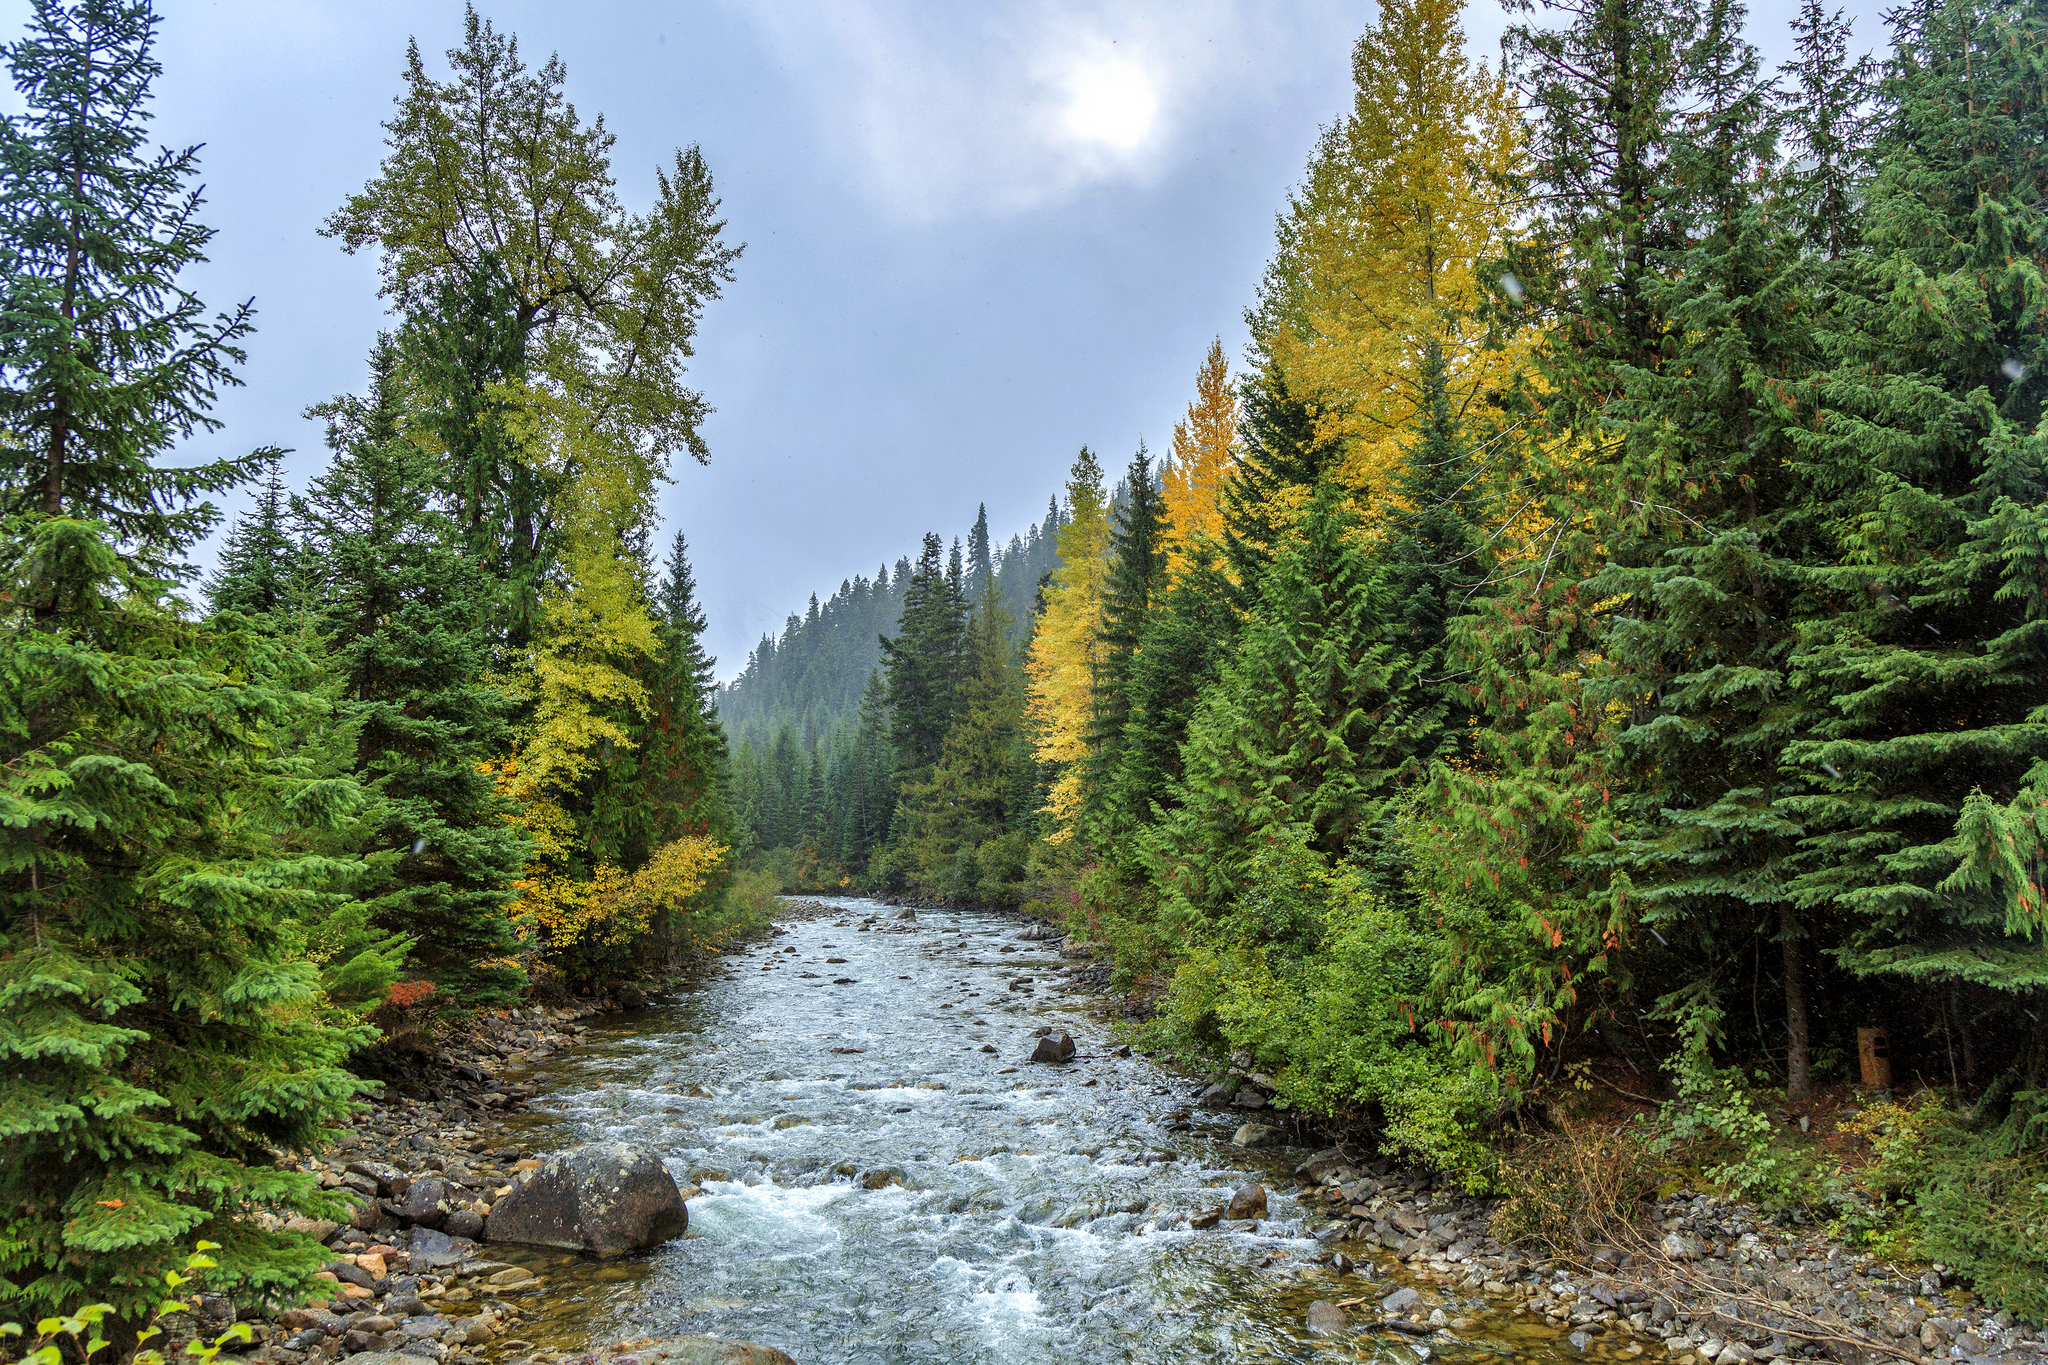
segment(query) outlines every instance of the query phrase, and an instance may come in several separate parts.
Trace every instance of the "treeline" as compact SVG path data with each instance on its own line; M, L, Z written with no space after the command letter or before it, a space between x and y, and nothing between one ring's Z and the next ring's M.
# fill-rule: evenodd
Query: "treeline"
M1846 20L1809 0L1793 23L1794 61L1766 72L1733 0L1554 4L1507 34L1502 70L1467 60L1451 0L1389 0L1354 52L1354 106L1327 128L1280 222L1238 381L1214 351L1161 478L1139 457L1115 509L1091 454L1073 465L1056 571L1021 666L970 592L909 597L867 730L887 737L898 800L869 882L1058 905L1138 983L1163 987L1159 1036L1181 1049L1271 1074L1283 1106L1372 1119L1389 1147L1485 1186L1502 1180L1503 1120L1566 1068L1604 1060L1677 1095L1645 1142L1716 1152L1710 1178L1967 1270L1987 1295L2038 1316L2048 1304L2038 1247L2048 1185L2048 949L2041 874L2048 793L2048 476L2042 436L2048 15L2035 5L1929 0L1894 11L1888 60L1856 56ZM1818 1084L1852 1081L1857 1028L1887 1027L1913 1150L1877 1189L1815 1167L1771 1108L1808 1106Z
M957 639L972 603L991 590L1007 649L1014 653L1027 638L1037 596L1056 562L1056 542L1066 517L1055 499L1043 520L999 547L992 542L984 506L965 540L943 550L937 534L927 535L915 566L907 555L869 580L856 575L822 606L813 597L805 616L790 615L780 640L764 636L742 673L719 693L719 714L733 749L731 801L747 850L766 853L790 885L811 888L845 884L862 874L889 835L897 794L897 762L890 744L881 669L903 643L884 639L927 615L941 598L946 602L939 655L919 666L942 682L950 680L962 657Z
M321 1245L257 1214L342 1213L291 1161L345 1123L364 1084L344 1068L352 1054L431 1016L636 975L708 946L760 907L730 893L724 743L685 544L653 545L652 494L675 454L703 459L702 399L683 382L701 315L734 266L708 169L694 148L676 153L644 214L625 210L612 189L611 132L575 114L558 59L528 69L511 39L471 12L444 79L411 50L381 169L322 228L347 251L375 254L395 323L370 349L366 387L319 405L332 452L303 490L286 488L275 449L183 469L165 462L182 439L219 426L208 410L243 360L252 307L211 315L183 279L207 248L193 151L158 151L147 139L156 18L146 0L37 0L27 35L1 52L27 110L0 123L0 429L0 1265L0 1321L111 1302L125 1343L200 1239L218 1244L210 1287L295 1300L329 1256ZM254 481L261 486L203 585L189 558L219 516L209 497Z

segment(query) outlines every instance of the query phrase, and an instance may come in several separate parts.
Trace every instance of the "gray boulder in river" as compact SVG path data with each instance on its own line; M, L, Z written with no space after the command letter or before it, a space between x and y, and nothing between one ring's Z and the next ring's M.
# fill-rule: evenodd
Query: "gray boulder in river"
M675 1182L652 1149L621 1143L583 1145L545 1158L540 1168L527 1175L494 1205L483 1230L486 1241L546 1246L612 1256L647 1248L683 1234L688 1224L687 1208Z

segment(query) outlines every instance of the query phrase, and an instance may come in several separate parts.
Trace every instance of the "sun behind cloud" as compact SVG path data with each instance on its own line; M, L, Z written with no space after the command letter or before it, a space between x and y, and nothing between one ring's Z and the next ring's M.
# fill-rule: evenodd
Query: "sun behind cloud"
M1155 79L1140 62L1115 54L1085 57L1066 73L1063 105L1057 123L1061 131L1073 140L1121 153L1135 153L1151 141L1160 123L1161 102Z

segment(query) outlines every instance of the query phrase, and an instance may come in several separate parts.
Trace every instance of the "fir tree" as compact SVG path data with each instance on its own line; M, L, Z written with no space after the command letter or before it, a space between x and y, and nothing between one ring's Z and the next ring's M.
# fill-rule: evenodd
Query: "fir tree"
M928 532L916 567L910 574L897 635L882 642L892 740L903 773L926 768L938 763L944 740L957 712L957 692L964 653L965 606L959 595L960 566L957 543L950 562L942 561L940 537Z
M132 1332L198 1238L222 1244L210 1282L257 1298L298 1296L329 1256L311 1236L261 1230L258 1210L340 1211L310 1177L278 1160L322 1145L361 1087L341 1063L371 1032L334 1026L320 1008L314 965L294 955L295 925L335 908L355 860L305 852L309 837L333 838L361 792L288 751L293 730L319 721L307 659L257 633L191 625L174 596L175 558L211 523L212 508L175 505L245 478L249 459L176 472L155 464L181 436L204 426L214 388L228 381L248 309L213 320L177 279L210 235L194 218L193 154L143 152L156 20L148 5L125 0L44 1L4 56L28 110L0 133L9 227L0 278L7 318L0 415L9 432L0 564L0 1022L0 1289L39 1316L110 1301Z
M222 545L215 574L205 587L208 605L213 613L233 612L265 618L286 608L296 596L299 550L289 525L289 495L282 479L282 452L272 451L267 457L254 508L231 527Z
M412 939L416 967L458 1004L515 1000L525 977L510 961L518 949L509 913L510 890L530 851L489 768L510 749L509 698L491 680L493 586L463 549L457 527L435 507L437 461L402 429L394 349L386 343L375 351L368 399L345 397L325 406L333 461L309 489L300 509L322 588L317 614L346 717L356 730L355 773L378 798L361 823L361 837L372 871L359 893L375 930Z
M1153 475L1149 454L1141 443L1126 475L1124 503L1115 511L1097 641L1092 693L1089 792L1096 819L1095 841L1100 847L1108 837L1129 832L1130 824L1102 807L1102 799L1110 790L1110 778L1119 765L1134 712L1132 686L1146 624L1163 583L1166 560L1166 532L1159 487Z

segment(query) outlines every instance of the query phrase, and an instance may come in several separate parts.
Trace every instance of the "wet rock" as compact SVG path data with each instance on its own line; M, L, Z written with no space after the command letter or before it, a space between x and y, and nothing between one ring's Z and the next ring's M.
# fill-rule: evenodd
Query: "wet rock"
M991 1054L995 1053L999 1050L992 1044L984 1044L980 1049L981 1052Z
M1247 1085L1238 1092L1231 1102L1234 1107L1255 1111L1265 1108L1267 1104L1266 1095L1253 1086Z
M1380 1306L1383 1312L1392 1313L1401 1313L1422 1301L1419 1292L1411 1287L1402 1287L1385 1296L1381 1301Z
M1245 1148L1255 1148L1276 1145L1284 1140L1285 1134L1280 1130L1270 1126L1255 1124L1244 1124L1234 1133L1232 1139L1233 1145Z
M471 1208L463 1207L454 1210L448 1214L443 1224L443 1230L453 1237L476 1239L484 1235L486 1219Z
M1199 1097L1199 1103L1208 1108L1217 1109L1228 1107L1236 1089L1236 1080L1228 1080L1208 1086Z
M613 1256L650 1247L683 1234L688 1224L687 1210L676 1183L652 1149L621 1143L588 1144L549 1157L495 1204L485 1228L487 1240L549 1246Z
M913 921L917 918L913 909L905 908L898 911L892 918L901 921Z
M1188 1220L1189 1228L1197 1230L1204 1230L1216 1228L1222 1220L1226 1211L1224 1205L1191 1214Z
M902 1183L903 1173L900 1169L891 1167L877 1167L863 1171L858 1178L861 1187L868 1190L878 1190Z
M1039 1038L1029 1059L1033 1063L1061 1064L1069 1060L1075 1055L1075 1046L1070 1036L1065 1031L1056 1031Z
M1299 1165L1294 1172L1295 1179L1308 1184L1321 1184L1341 1170L1348 1168L1353 1164L1341 1148L1332 1148L1317 1153Z
M1350 1326L1349 1317L1342 1308L1333 1303L1321 1301L1312 1302L1307 1312L1307 1330L1311 1336L1324 1337L1340 1336L1348 1333Z
M1267 1210L1267 1192L1263 1186L1255 1182L1247 1182L1234 1191L1227 1205L1226 1217L1232 1220L1247 1220L1263 1216Z
M455 1265L467 1257L470 1247L460 1244L448 1233L430 1228L416 1228L413 1232L410 1245L411 1264L415 1269L422 1270Z
M774 1347L756 1343L701 1336L685 1336L624 1342L563 1361L560 1365L797 1365L791 1356Z
M401 1217L411 1222L437 1228L442 1226L447 1216L460 1200L460 1193L452 1182L442 1178L429 1176L412 1182L398 1211Z
M1591 1339L1588 1333L1582 1330L1571 1333L1568 1338L1571 1345L1579 1351L1584 1351L1588 1348Z
M390 1294L383 1306L383 1315L393 1318L403 1318L425 1314L427 1310L423 1301L414 1293Z

